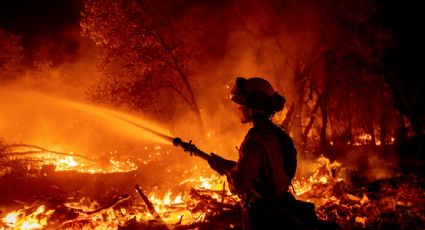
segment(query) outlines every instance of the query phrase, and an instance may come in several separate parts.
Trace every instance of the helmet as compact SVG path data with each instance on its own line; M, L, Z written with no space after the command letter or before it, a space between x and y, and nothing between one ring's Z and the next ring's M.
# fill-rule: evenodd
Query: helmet
M262 78L258 77L248 78L248 79L239 76L236 80L235 85L231 91L231 99L236 103L244 106L253 110L257 112L265 113L271 115L279 111L283 110L285 98L275 91L271 85L268 81Z

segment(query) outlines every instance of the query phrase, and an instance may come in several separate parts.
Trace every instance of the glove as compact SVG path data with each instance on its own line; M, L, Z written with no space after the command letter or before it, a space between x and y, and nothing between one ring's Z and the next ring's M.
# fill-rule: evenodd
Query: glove
M208 162L211 168L221 175L223 175L229 170L236 164L236 162L228 160L225 159L213 153L211 153L210 158L209 156Z

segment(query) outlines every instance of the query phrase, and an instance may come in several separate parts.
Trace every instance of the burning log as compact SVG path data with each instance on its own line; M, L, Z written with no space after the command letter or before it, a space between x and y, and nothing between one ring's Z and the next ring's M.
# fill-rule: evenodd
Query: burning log
M131 197L128 195L123 195L119 197L114 199L110 204L104 207L102 207L92 211L84 211L80 209L79 209L74 210L79 213L83 213L89 215L95 214L108 209L111 208L112 208L121 203L130 199Z
M234 208L234 205L230 204L223 203L216 200L210 196L199 193L197 190L193 189L191 189L190 192L191 197L194 199L200 200L200 203L208 207L217 211L220 211L224 209L230 209Z
M148 210L153 217L157 220L162 222L162 220L158 213L155 209L152 203L148 198L143 192L138 184L136 184L135 187L136 192L137 192L142 199L146 205L148 209Z
M361 199L361 198L354 195L352 195L347 193L346 196L346 197L348 200L360 203Z

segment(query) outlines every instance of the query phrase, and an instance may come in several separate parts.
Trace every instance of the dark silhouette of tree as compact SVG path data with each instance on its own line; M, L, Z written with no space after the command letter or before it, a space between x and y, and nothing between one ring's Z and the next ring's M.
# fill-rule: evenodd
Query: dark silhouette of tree
M101 48L101 69L106 77L95 90L94 99L107 100L114 104L126 105L138 109L149 110L156 115L160 114L165 118L171 119L179 104L186 103L198 120L202 124L199 108L189 77L190 73L189 66L191 51L181 39L184 39L183 31L179 30L177 23L184 12L185 1L143 1L131 0L127 1L89 0L85 4L82 14L81 25L83 30L83 34L93 39Z
M384 52L394 44L394 39L389 30L377 20L382 10L377 1L327 1L315 2L307 0L303 1L268 1L268 7L267 11L271 18L264 27L260 39L271 41L274 45L267 41L259 49L263 54L278 50L278 55L259 55L258 59L265 63L270 62L272 67L271 75L284 85L291 85L288 102L294 102L294 108L290 118L284 119L285 127L290 131L301 148L311 142L317 143L324 152L332 145L351 145L358 140L358 136L366 134L371 137L370 144L385 143L396 128L395 121L397 110L391 105L393 96L382 72Z

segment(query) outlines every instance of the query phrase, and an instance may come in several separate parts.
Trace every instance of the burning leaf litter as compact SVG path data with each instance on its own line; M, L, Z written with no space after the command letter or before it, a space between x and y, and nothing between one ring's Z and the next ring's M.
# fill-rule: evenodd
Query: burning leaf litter
M115 193L109 202L101 202L85 197L80 198L74 197L70 194L61 194L62 199L37 199L31 204L26 204L17 208L2 208L0 229L135 229L152 229L153 226L162 229L223 228L240 228L240 198L230 193L225 177L220 177L214 174L195 177L191 176L191 171L199 169L195 167L183 174L188 177L184 179L178 185L192 185L188 190L176 191L169 190L164 193L154 190L146 191L141 187L136 186L136 190L129 195ZM316 160L316 166L308 176L301 178L296 178L293 182L292 191L297 198L314 203L319 219L338 223L344 229L380 229L390 226L396 226L401 229L408 229L424 227L425 215L425 193L423 189L423 183L418 176L406 176L374 182L367 187L361 186L353 186L350 180L350 171L337 162L331 162L323 156ZM46 165L53 164L56 171L71 170L78 172L101 173L107 170L87 170L81 159L70 156L62 156L55 158L50 156L49 160L40 157L37 162L41 162ZM128 170L136 170L137 166L129 161L122 162L111 158L110 162L113 166L108 169L112 172L122 172L124 167ZM161 148L153 148L159 152Z

